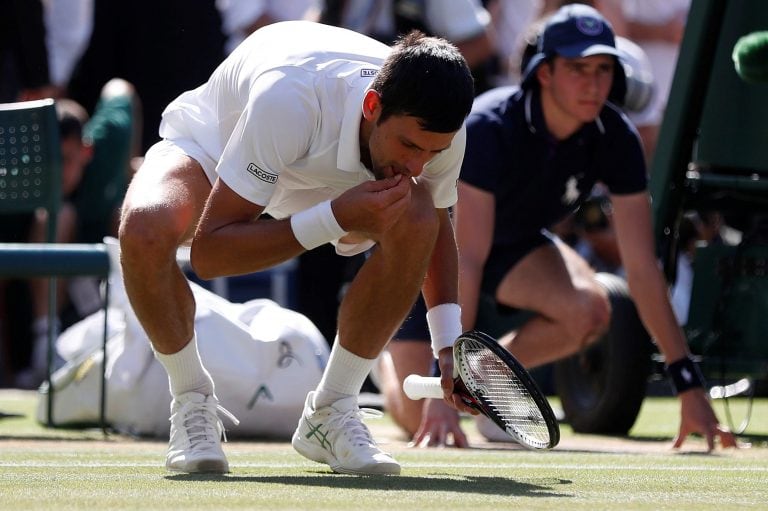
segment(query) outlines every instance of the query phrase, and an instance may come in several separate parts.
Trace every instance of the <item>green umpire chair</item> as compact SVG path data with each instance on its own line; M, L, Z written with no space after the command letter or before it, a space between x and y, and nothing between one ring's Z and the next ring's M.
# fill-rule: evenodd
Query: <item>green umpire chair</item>
M61 202L61 153L58 122L54 99L34 101L0 104L0 222L3 215L36 211L41 208L47 211L46 243L0 243L0 278L18 278L49 277L47 362L46 379L41 389L47 400L47 426L56 426L53 415L54 387L52 379L55 343L55 322L57 308L56 277L93 276L101 279L107 285L110 269L110 259L104 244L55 244L57 216ZM103 370L100 398L100 424L106 432L106 388L105 374ZM106 367L106 358L108 289L104 294L104 334L102 347L104 360L102 367Z

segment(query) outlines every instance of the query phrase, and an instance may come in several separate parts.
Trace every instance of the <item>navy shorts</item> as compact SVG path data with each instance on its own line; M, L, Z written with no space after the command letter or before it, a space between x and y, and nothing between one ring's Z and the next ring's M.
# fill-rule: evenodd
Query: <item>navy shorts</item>
M541 246L554 243L554 235L545 230L541 231L530 236L519 239L513 243L493 246L485 265L481 287L481 292L490 296L495 296L497 287L505 275L522 259L533 250ZM417 300L408 316L394 337L392 341L405 340L421 340L425 342L430 342L428 325L426 319L426 305L421 294ZM517 312L517 310L497 303L498 312L509 314Z

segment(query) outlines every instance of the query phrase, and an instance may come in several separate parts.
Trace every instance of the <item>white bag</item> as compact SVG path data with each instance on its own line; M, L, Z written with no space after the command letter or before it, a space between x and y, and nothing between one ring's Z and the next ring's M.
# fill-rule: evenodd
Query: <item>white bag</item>
M240 420L239 426L224 423L229 437L262 437L287 439L295 430L307 393L318 385L329 356L328 343L310 319L267 299L257 299L242 304L232 303L191 282L197 306L195 319L198 347L203 363L212 376L220 403ZM154 356L148 339L128 303L118 271L110 277L110 307L108 317L106 420L115 430L134 435L167 437L169 432L170 397L167 373ZM57 341L57 351L68 363L53 375L54 395L53 420L58 426L98 422L102 359L101 349L104 315L100 310L64 331ZM43 385L36 420L47 424L46 389ZM113 268L119 269L119 262L113 257Z

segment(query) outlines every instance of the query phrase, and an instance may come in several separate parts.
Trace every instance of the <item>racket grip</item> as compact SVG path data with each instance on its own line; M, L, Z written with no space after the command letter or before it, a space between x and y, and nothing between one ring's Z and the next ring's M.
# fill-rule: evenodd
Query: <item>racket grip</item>
M443 398L443 391L441 386L439 377L427 377L411 374L403 381L403 390L408 397L413 400L417 400L427 398L435 398L439 399Z

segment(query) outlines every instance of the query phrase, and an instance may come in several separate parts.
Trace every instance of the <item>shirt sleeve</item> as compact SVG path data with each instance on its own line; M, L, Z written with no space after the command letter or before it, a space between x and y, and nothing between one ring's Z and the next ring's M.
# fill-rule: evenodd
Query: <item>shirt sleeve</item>
M492 193L496 191L499 184L502 164L509 159L502 156L502 147L499 141L500 133L498 125L484 115L471 114L467 122L467 143L461 173L461 180L473 186Z
M233 190L247 200L266 207L277 185L281 170L305 155L319 126L319 106L312 83L301 70L291 69L287 70L274 70L259 77L252 86L247 104L226 144L217 168L218 176Z
M611 193L619 195L637 193L646 190L648 180L643 149L637 132L625 121L624 129L619 130L617 134L604 145L604 154L609 155L602 163L600 179L608 188Z

